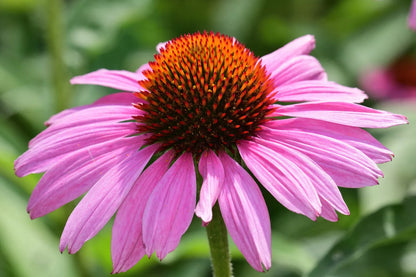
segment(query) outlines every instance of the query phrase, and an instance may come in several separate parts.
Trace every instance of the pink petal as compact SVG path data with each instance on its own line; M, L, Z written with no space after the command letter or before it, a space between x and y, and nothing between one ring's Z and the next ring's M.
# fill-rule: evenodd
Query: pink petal
M330 176L339 187L354 188L360 188L364 187L377 185L378 183L377 177L373 176L367 172L360 171L360 168L352 168L353 164L346 166L342 166L340 161L337 165L335 160L327 159L320 157L314 157L314 154L309 154L305 153L317 162L322 169Z
M164 49L166 45L168 42L168 41L164 42L161 42L157 44L156 49L158 53L161 53L162 49Z
M318 202L323 199L340 212L344 214L349 214L348 208L344 201L340 192L337 186L330 176L317 164L310 158L300 152L287 147L283 144L276 142L267 141L256 137L255 142L259 143L275 152L278 156L282 155L294 163L309 179L319 196Z
M156 145L131 153L126 153L126 158L108 171L101 178L90 190L73 211L68 219L61 238L60 247L61 252L67 247L70 254L74 253L78 251L86 241L90 239L97 234L114 214L130 190L134 183L153 154L156 149Z
M321 206L318 195L308 176L292 161L276 151L252 141L243 141L238 146L240 154L247 166L265 188L281 203L290 210L297 213L303 214L314 220L320 214Z
M140 260L145 255L145 247L143 242L142 227L142 222L144 210L147 203L148 199L154 188L168 169L173 155L171 152L167 152L150 165L137 180L117 212L113 226L111 248L112 257L114 270L113 273L123 272L128 270Z
M45 126L49 126L51 125L57 121L62 119L69 115L87 108L89 108L93 105L83 105L85 106L80 106L64 110L50 117L44 124Z
M146 75L145 77L143 73L145 71L151 70L151 68L149 64L147 63L142 65L137 69L136 74L137 72L138 76L139 80L143 80L147 79Z
M307 81L302 81L288 84L276 88L277 93L275 96L279 101L284 102L313 101L333 101L354 102L359 103L366 99L367 97L364 92L359 89L342 86L338 84L331 82L325 82L313 80L309 80Z
M44 174L32 193L28 205L28 210L32 219L42 216L73 200L89 190L105 173L125 158L125 154L137 151L143 142L142 137L131 137L112 140L83 149L72 153L63 159L59 160L57 164L52 167Z
M322 206L322 210L321 215L322 217L329 221L335 222L338 221L338 216L333 207L327 202L323 199L321 199ZM347 215L349 214L348 212Z
M118 92L120 93L115 93L107 95L95 101L92 105L120 105L131 106L133 102L134 103L140 102L141 100L132 93L130 92Z
M315 41L314 36L310 35L305 35L294 40L284 46L273 52L262 57L261 60L262 64L265 65L268 71L272 72L276 69L282 64L288 60L296 56L301 55L306 55L310 53L315 47Z
M82 127L84 126L70 128L44 139L19 157L15 162L15 169L16 175L20 177L32 173L37 173L44 172L62 159L67 155L73 152L89 146L130 135L134 129L134 123L109 123L105 124L96 124L92 126Z
M71 132L72 128L77 128L88 125L99 124L117 124L118 122L131 120L133 116L141 114L141 111L131 106L125 106L107 105L105 106L97 106L77 111L67 115L59 120L55 121L55 123L42 132L29 142L29 147L32 148L37 144L43 140L50 140L50 136L53 134L55 135L59 132Z
M118 106L96 106L79 110L71 113L59 119L53 124L30 141L29 146L29 150L17 159L15 163L16 173L19 177L32 173L44 172L49 166L61 158L60 156L92 144L99 143L112 139L129 135L134 132L136 127L134 123L118 123L118 122L131 119L132 115L139 114L134 107Z
M295 130L285 129L287 130L265 129L260 135L279 142L292 143L292 145L296 145L303 146L305 150L308 149L322 153L327 153L323 156L335 155L334 156L344 157L359 164L364 168L372 172L377 176L382 175L381 171L377 166L375 162L355 148L341 141L317 134Z
M48 119L45 123L46 127L58 121L60 121L67 116L79 111L86 109L91 108L98 105L118 105L131 106L132 103L142 102L143 101L130 92L121 92L119 93L114 93L103 97L94 102L93 104L81 106L65 110L59 113L54 115Z
M328 173L338 186L357 187L377 184L377 178L382 176L382 172L373 161L361 152L349 145L340 141L311 133L307 133L289 130L276 130L269 129L258 134L265 139L278 142L305 154L317 163L324 171Z
M311 133L329 137L338 140L342 141L356 148L372 159L375 163L382 163L391 161L393 154L390 150L385 147L377 140L365 130L355 127L351 127L328 122L313 119L295 118L269 121L264 125L268 127L277 130L295 130L300 132Z
M416 0L413 0L411 6L408 21L409 27L415 31L416 31Z
M199 170L203 178L203 182L201 187L199 201L195 210L195 214L202 219L205 225L211 221L212 217L212 208L217 200L221 190L223 184L224 178L224 171L221 162L215 153L211 150L208 150L203 153L199 162Z
M175 162L162 178L153 191L149 199L144 212L143 221L143 238L146 248L146 252L149 256L155 251L158 258L163 259L167 254L175 249L179 243L181 237L190 225L195 207L196 197L196 177L192 154L188 153L183 153Z
M278 88L281 86L293 83L303 81L314 80L327 81L327 76L324 70L317 59L311 56L301 55L302 56L297 56L287 61L277 68L272 72L270 77L273 81L274 85Z
M124 91L129 91L134 92L144 90L144 88L139 85L138 81L141 80L139 74L135 72L131 72L122 70L113 70L101 69L96 71L83 75L75 77L70 80L71 84L87 84L98 85L112 88Z
M384 128L402 124L408 123L406 117L404 116L370 108L360 105L351 103L335 102L314 102L310 103L305 103L283 106L278 107L273 114L273 116L288 116L308 118L317 119L349 126L368 128Z
M234 160L224 153L220 153L220 158L224 168L225 178L223 188L218 200L223 218L231 237L250 265L258 271L268 270L271 265L271 231L269 215L265 202L258 186L248 173Z

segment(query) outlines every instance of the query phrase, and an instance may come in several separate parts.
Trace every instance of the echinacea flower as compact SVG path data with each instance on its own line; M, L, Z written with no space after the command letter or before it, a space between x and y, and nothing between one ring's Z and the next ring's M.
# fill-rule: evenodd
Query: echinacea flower
M374 99L381 100L416 100L416 58L409 55L404 55L393 62L384 68L380 67L375 69L369 70L362 75L360 79L361 84L364 90L366 90Z
M409 15L408 20L409 27L413 30L416 31L416 0L413 0L411 6Z
M94 84L127 91L106 96L92 104L67 110L53 116L46 122L47 128L30 142L28 151L16 160L15 168L17 176L45 172L32 194L27 208L31 218L40 217L86 193L68 219L61 238L60 249L75 253L116 214L112 230L112 256L114 272L126 271L146 254L150 256L154 251L160 260L176 248L195 214L207 225L212 220L212 208L217 201L230 236L253 268L261 272L271 267L271 227L267 208L258 184L269 191L282 205L313 220L320 216L331 221L337 221L337 213L350 214L337 186L356 188L374 185L382 174L377 165L391 160L393 154L362 128L381 128L407 123L406 117L358 105L367 97L361 90L347 87L328 81L325 71L314 57L308 55L315 45L314 36L306 35L259 59L234 38L212 33L194 33L158 45L154 61L142 66L135 72L102 69L70 80L72 84ZM202 176L202 185L197 183L197 174Z

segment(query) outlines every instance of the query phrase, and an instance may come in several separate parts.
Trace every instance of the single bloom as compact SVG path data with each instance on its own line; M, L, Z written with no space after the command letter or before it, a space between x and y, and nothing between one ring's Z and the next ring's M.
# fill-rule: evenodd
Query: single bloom
M416 31L416 0L413 0L411 6L409 15L408 20L408 24L411 29L415 31Z
M318 60L309 55L315 44L314 36L308 35L298 38L278 50L259 58L233 37L206 32L186 35L158 45L155 60L142 66L135 72L102 69L72 79L71 84L94 84L113 88L123 92L108 95L89 105L69 109L51 117L45 124L49 127L29 142L29 150L16 160L15 168L17 176L45 172L32 194L27 209L32 219L40 217L85 194L68 219L60 241L60 250L75 253L114 216L111 247L114 272L127 271L145 255L151 256L154 251L160 260L176 248L182 236L189 226L194 214L202 219L204 226L212 220L212 208L217 201L230 236L253 268L261 272L271 267L271 229L268 211L260 189L259 183L288 209L314 220L320 216L333 222L338 219L337 212L348 215L349 211L337 186L354 188L375 185L382 173L376 164L391 161L393 154L366 131L360 128L382 128L407 123L404 116L359 105L366 97L363 91L330 82ZM199 174L203 181L197 184Z
M381 67L369 70L362 75L360 79L361 86L375 99L380 100L396 100L401 101L406 100L416 100L416 57L411 55L403 55L385 67Z

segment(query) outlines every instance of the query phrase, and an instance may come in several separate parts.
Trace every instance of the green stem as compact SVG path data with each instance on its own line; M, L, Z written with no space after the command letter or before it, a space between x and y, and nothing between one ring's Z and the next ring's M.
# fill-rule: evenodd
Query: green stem
M218 277L228 277L232 276L232 271L230 255L228 245L228 241L227 230L222 217L219 207L217 203L213 208L213 218L211 222L206 227L210 248L213 270L213 276Z
M66 67L63 60L63 41L62 10L63 5L62 0L49 0L45 2L47 14L47 42L50 54L51 64L51 71L53 87L53 93L55 97L55 113L68 107L70 99L69 98L69 89L70 89L66 72Z

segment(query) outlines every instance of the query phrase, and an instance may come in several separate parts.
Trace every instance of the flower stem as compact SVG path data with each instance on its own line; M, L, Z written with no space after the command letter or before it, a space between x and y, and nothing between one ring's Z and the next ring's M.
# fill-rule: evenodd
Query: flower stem
M210 248L212 262L213 272L213 276L218 277L228 277L232 276L232 271L230 255L228 245L228 241L227 230L222 217L218 203L213 207L213 218L211 222L206 227Z
M69 106L69 86L66 69L63 59L63 29L62 15L63 5L62 0L50 0L46 2L47 22L47 43L49 50L51 62L51 70L53 86L53 91L55 98L55 112L61 111Z

